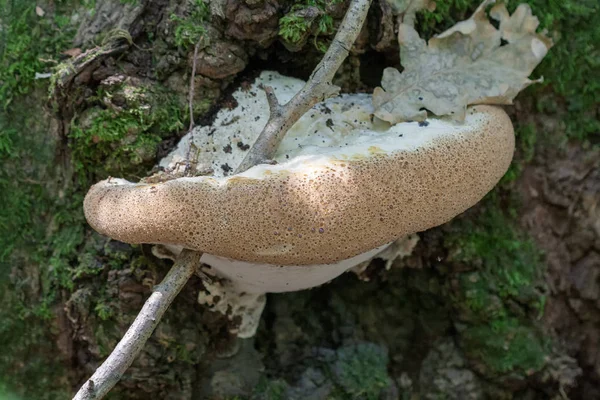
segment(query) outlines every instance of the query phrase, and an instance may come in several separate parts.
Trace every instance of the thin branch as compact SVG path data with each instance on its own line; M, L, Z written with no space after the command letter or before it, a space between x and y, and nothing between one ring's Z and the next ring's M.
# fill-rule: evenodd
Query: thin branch
M190 155L192 147L193 141L193 135L192 131L195 125L194 121L193 102L194 97L195 93L195 76L197 64L197 56L200 44L203 39L202 36L199 41L195 44L193 57L192 64L192 70L190 79L188 101L190 122L188 132L190 132L190 145L187 152L186 159L186 163L184 171L184 176L188 175L190 167Z
M190 78L189 91L188 102L190 118L189 131L191 131L194 127L193 102L195 91L194 84L195 86L195 78L197 63L197 56L199 48L200 42L203 39L201 38L196 44L194 48L194 52L193 56L191 77Z
M266 95L267 100L269 107L270 112L270 116L279 115L281 114L283 108L282 107L279 103L273 88L270 86L261 86L261 89L263 89Z
M348 54L362 27L372 0L352 0L345 17L330 47L302 90L298 93L286 105L280 105L271 87L265 87L271 115L268 122L247 156L236 171L241 172L272 157L288 129L306 112L315 104L339 93L339 89L330 82ZM197 270L202 253L184 249L163 281L156 287L131 326L113 351L93 375L78 391L73 400L101 400L121 378L124 373L138 355L171 303L189 279ZM195 48L190 87L190 131L193 127L192 105L194 80L198 44Z
M280 105L271 88L265 88L271 111L270 117L266 125L249 152L235 172L242 172L255 165L265 162L273 157L281 141L291 126L315 104L339 93L339 88L331 83L335 74L348 55L350 50L359 34L365 20L372 0L352 0L344 19L337 33L325 55L313 72L305 86L285 105Z
M98 400L103 398L108 392L120 379L124 373L138 355L158 324L167 309L189 279L195 272L200 262L201 253L184 249L167 275L160 284L154 287L153 292L146 302L137 317L124 336L110 355L96 371L91 378L87 380L72 400Z

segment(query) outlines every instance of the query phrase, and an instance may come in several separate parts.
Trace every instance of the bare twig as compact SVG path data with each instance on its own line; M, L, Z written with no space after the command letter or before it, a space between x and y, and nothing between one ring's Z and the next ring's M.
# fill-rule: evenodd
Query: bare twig
M345 59L360 32L367 15L372 0L353 0L337 33L324 57L317 66L306 84L289 102L284 105L279 104L271 88L265 87L271 113L268 122L247 155L238 168L236 172L242 172L255 165L265 162L273 157L281 141L290 127L315 104L339 93L339 88L331 83L335 74Z
M340 90L330 82L348 54L362 27L372 0L353 0L329 49L302 90L285 105L280 105L271 87L265 87L271 114L268 122L247 156L236 171L241 172L272 157L288 129L307 111L315 104L337 94ZM119 380L137 356L156 327L166 310L191 276L196 272L202 253L184 249L163 281L157 286L137 317L115 349L93 375L80 389L72 400L100 400ZM190 131L193 127L192 103L193 95L193 85L198 47L196 44L190 87Z
M133 323L111 354L96 371L91 378L87 380L72 400L101 400L115 384L119 381L123 374L135 359L158 324L168 307L195 271L200 262L201 253L184 249L167 275L160 284L156 286Z
M202 37L196 44L194 48L194 51L192 65L192 70L190 80L189 92L188 103L189 108L190 120L189 131L191 131L194 127L193 104L193 100L195 92L194 86L195 84L195 76L197 64L197 56L199 48L200 42L202 41Z
M193 133L191 133L195 125L194 120L193 105L193 101L195 93L195 76L197 64L197 56L200 44L203 39L202 37L195 45L192 63L192 70L190 80L188 101L190 121L188 132L190 132L190 145L186 157L186 163L184 171L184 176L188 175L190 167L190 157L193 141Z

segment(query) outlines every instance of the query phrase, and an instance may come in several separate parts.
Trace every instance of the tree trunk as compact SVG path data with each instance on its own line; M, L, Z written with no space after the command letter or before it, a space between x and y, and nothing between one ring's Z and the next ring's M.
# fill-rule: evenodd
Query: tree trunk
M600 395L600 148L598 45L600 41L600 11L595 1L566 0L559 3L529 0L535 14L558 41L536 73L546 81L520 94L514 106L506 107L516 128L518 149L512 166L497 188L475 207L442 226L422 233L413 252L386 270L381 260L373 260L360 279L349 273L318 289L269 296L256 338L241 340L229 333L237 322L197 304L198 293L204 290L201 280L194 277L178 296L142 352L108 398L207 399L343 399L347 398L500 399L597 399ZM115 346L151 292L169 270L169 262L155 257L150 245L130 246L101 236L88 227L82 213L82 199L90 185L109 176L138 180L156 171L156 162L171 150L189 127L188 94L195 45L197 50L193 108L196 124L207 124L218 109L234 106L230 93L266 69L306 79L329 44L349 2L345 1L309 0L156 0L68 0L43 2L0 0L0 160L0 296L0 391L32 399L68 399ZM345 92L372 91L386 66L400 67L392 7L383 0L374 1L364 29L334 82ZM478 1L439 1L437 11L418 14L417 29L428 38L466 17L478 6Z

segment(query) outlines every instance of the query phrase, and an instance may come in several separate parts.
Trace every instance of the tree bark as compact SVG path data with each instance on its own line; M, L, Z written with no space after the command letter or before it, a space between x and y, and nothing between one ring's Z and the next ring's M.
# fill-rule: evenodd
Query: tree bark
M597 77L590 63L599 12L577 12L565 5L559 14L552 4L530 3L545 27L562 35L535 76L543 75L546 83L519 95L513 107L506 107L518 133L514 164L499 186L480 204L442 227L422 232L413 254L397 261L389 272L376 260L365 269L364 282L349 274L312 291L271 295L255 340L238 342L228 332L233 321L196 304L201 281L191 279L114 390L117 397L179 399L263 396L279 392L283 398L371 397L472 398L529 396L539 398L599 399L598 336L600 329L600 246L599 209L600 185L597 127ZM80 202L91 184L112 175L137 180L150 174L157 160L169 152L189 127L189 81L194 79L194 124L209 124L215 110L234 106L229 94L268 67L306 80L322 58L322 43L343 53L347 49L332 40L350 2L302 2L233 0L208 2L209 17L192 2L98 1L92 11L77 2L35 2L0 2L0 205L0 291L3 301L0 317L0 397L5 389L26 398L47 399L68 398L113 348L148 297L152 306L164 312L160 284L153 293L152 286L169 268L146 246L130 246L105 239L86 226ZM371 91L379 82L384 67L398 65L395 23L389 2L374 0L366 25L336 76L319 78L346 91ZM437 8L436 14L418 14L418 28L426 38L447 28L451 21L462 19L480 3L476 0ZM154 328L155 321L143 319L135 323ZM277 147L272 139L263 141L265 150ZM278 112L282 106L271 96L271 107ZM298 34L298 42L290 43L285 34ZM117 362L121 371L131 359ZM301 99L296 102L304 108L311 104ZM42 77L57 72L53 81Z

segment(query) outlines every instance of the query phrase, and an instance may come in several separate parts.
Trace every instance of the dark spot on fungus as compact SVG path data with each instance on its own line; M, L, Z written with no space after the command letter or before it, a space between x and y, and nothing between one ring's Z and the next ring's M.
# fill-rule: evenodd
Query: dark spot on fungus
M245 151L249 149L250 147L249 145L245 144L241 141L237 143L237 147L242 150Z
M224 152L230 154L232 153L232 148L230 144L229 144L225 146L224 145L223 150Z
M225 173L227 173L233 170L233 168L232 168L226 163L224 164L222 164L221 167Z
M334 123L332 119L330 118L326 120L326 126L330 128L333 132L334 130L333 128L334 124Z
M427 121L421 121L418 123L419 127L425 127L429 125L429 122Z
M321 111L325 114L331 114L332 112L332 110L326 106L326 105L322 103Z
M226 126L230 125L234 123L240 119L240 116L233 116L232 118L227 121L222 122L221 125L222 126Z

